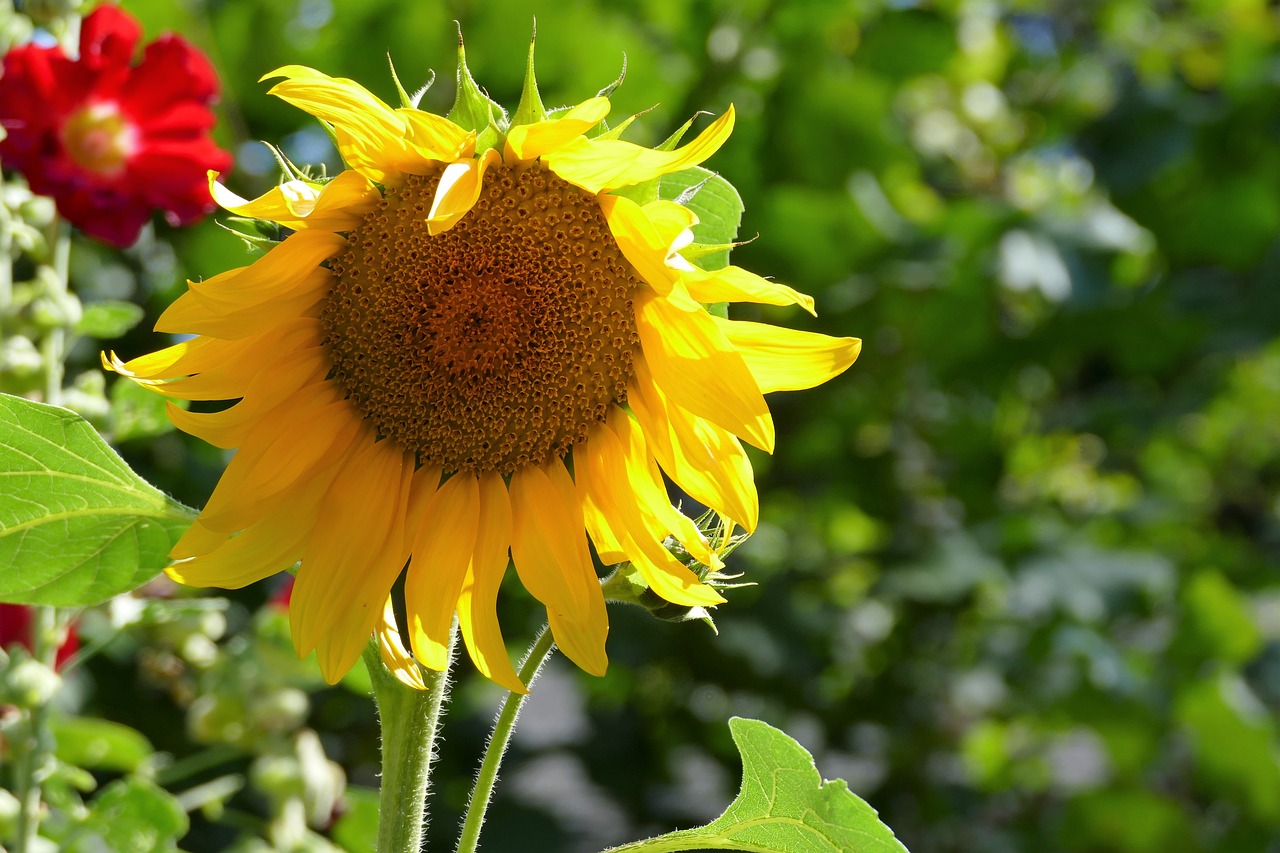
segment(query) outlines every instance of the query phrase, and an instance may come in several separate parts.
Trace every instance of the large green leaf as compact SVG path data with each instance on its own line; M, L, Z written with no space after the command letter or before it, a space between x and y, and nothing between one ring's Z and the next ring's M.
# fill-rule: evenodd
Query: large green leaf
M89 606L140 586L166 566L169 551L196 513L172 500L136 475L83 418L71 411L7 395L0 395L0 601L61 606Z
M791 737L761 721L733 717L728 724L744 761L742 790L721 817L703 827L676 832L616 848L611 853L671 853L711 849L771 853L905 853L906 849L868 804L852 793L843 780L822 781L811 755Z

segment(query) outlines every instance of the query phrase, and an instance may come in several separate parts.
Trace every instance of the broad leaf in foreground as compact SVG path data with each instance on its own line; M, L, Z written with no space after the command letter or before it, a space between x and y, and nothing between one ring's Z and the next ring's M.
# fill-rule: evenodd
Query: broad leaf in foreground
M757 853L903 853L907 850L896 838L890 828L880 821L875 810L849 790L844 780L822 781L811 755L791 737L761 721L733 717L728 724L744 761L742 791L721 817L703 827L680 831L611 849L611 853L672 853L676 851L729 850Z
M194 518L195 512L172 500L134 473L83 418L68 410L0 394L0 601L61 606L90 606L137 587L156 575L167 563L169 549Z

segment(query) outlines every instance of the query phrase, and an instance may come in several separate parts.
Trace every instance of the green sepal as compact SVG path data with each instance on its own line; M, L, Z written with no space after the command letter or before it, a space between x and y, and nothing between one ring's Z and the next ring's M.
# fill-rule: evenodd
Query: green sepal
M625 79L627 71L627 57L624 51L622 61L622 66L618 77L612 82L597 92L596 97L609 97L621 86Z
M387 57L391 75L402 106L407 109L417 109L422 98L434 83L436 78L434 70L429 71L430 76L426 82L412 94L404 88L398 75L389 51Z
M288 235L287 229L277 223L245 217L228 217L226 221L214 220L217 226L241 239L249 249L259 249L266 251L283 241ZM233 227L229 223L234 223L244 228Z
M548 114L541 99L536 80L535 63L536 21L535 20L527 57L526 72L520 101L514 114L511 119L511 126L537 123L547 119Z
M476 156L481 155L488 149L497 147L503 142L505 131L509 121L506 111L482 91L472 76L466 63L464 42L459 28L457 82L455 103L446 117L464 130L477 131Z

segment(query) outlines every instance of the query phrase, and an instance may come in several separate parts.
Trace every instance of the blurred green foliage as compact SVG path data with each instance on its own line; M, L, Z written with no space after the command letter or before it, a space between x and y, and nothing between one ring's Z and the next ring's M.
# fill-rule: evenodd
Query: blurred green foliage
M221 138L239 157L228 184L247 197L269 186L275 166L256 138L279 143L295 162L339 164L311 119L267 96L259 75L293 62L356 79L394 101L387 52L409 90L440 71L422 106L441 112L450 105L457 18L474 76L498 102L517 103L531 21L537 15L539 77L547 106L580 101L615 79L626 53L627 81L614 95L615 118L642 111L632 138L654 144L698 110L739 109L736 135L708 165L733 181L746 204L735 262L816 296L820 317L750 305L735 315L864 338L864 355L848 374L815 391L774 397L779 452L754 458L762 494L762 527L731 561L754 582L717 611L718 637L698 623L666 625L629 610L615 613L606 679L552 672L538 687L486 829L488 848L539 851L587 849L713 818L733 795L738 769L724 721L733 713L766 719L803 741L826 778L845 777L913 851L1260 851L1280 848L1280 288L1280 12L1263 0L1033 2L1029 0L779 0L479 2L127 0L151 35L176 29L211 53L224 77ZM249 262L243 243L211 223L187 232L160 231L122 258L80 243L72 257L88 335L129 325L118 301L136 299L154 316L192 279ZM246 772L258 746L182 728L193 702L158 687L140 645L89 664L80 712L130 724L181 763L210 738L237 748L183 782ZM356 851L367 827L376 745L370 704L306 680L310 725L354 785L332 839ZM134 467L184 502L202 506L225 459L121 405L115 436ZM450 844L495 700L491 687L465 674L451 705L430 830L433 844ZM217 851L268 820L267 784L195 813L183 849ZM513 645L532 636L532 610L514 584L502 606ZM128 356L155 348L145 322L111 347ZM102 782L137 748L127 737L98 772ZM244 691L192 682L211 704ZM80 347L72 377L96 364L93 347ZM232 610L260 604L266 590L246 590Z

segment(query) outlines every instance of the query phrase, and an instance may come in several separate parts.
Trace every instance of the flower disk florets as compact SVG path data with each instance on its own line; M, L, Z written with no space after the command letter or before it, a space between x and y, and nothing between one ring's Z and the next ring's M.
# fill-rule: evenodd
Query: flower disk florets
M536 165L491 168L474 208L457 226L439 235L429 236L426 220L440 178L411 176L399 187L388 190L381 204L348 238L349 247L331 262L337 280L324 304L322 318L334 377L379 433L418 454L421 462L451 471L511 473L529 464L541 465L585 440L589 427L604 420L611 403L624 401L638 342L632 297L641 284L619 249L595 198Z

